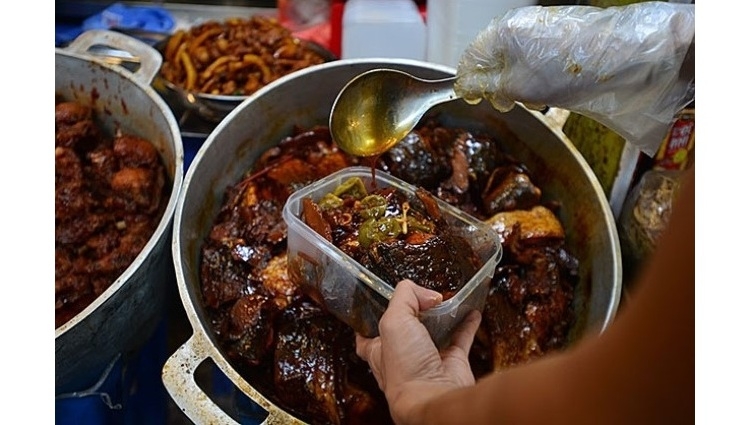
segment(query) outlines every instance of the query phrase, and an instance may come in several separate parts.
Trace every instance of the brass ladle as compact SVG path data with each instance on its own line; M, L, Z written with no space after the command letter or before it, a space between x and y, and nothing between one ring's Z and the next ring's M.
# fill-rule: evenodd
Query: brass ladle
M433 80L420 79L408 73L392 69L374 69L356 76L343 87L332 106L329 123L331 134L336 144L344 151L355 156L367 157L380 155L405 137L419 122L426 111L437 104L453 100L458 98L454 91L455 77Z

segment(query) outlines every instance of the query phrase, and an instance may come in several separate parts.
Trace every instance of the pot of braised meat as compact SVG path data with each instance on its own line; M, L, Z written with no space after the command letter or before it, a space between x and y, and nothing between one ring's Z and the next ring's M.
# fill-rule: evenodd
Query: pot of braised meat
M161 64L160 54L149 46L130 37L113 32L93 31L84 33L67 47L55 51L56 143L55 243L56 288L55 371L56 395L84 390L93 385L113 359L140 347L151 335L163 313L167 291L175 280L171 265L170 236L175 208L183 175L183 149L179 128L168 106L149 85ZM106 63L90 51L94 46L111 48L140 57L140 68L134 72Z
M569 346L588 333L602 331L614 318L621 292L620 250L614 220L595 175L569 141L542 114L519 107L503 115L484 103L474 106L458 101L434 107L410 135L373 163L347 156L333 145L327 125L331 106L339 90L354 76L374 68L396 68L430 80L454 75L451 68L412 60L360 59L325 63L291 74L261 89L226 117L209 137L188 170L177 207L173 237L173 255L180 295L194 331L191 337L166 361L162 379L171 396L189 418L200 424L233 421L194 381L197 366L210 358L239 390L269 413L264 423L365 424L391 422L386 403L367 367L354 353L354 331L331 315L293 283L286 262L287 229L280 214L288 196L298 188L348 165L372 165L419 187L487 222L498 232L503 251L488 292L483 318L470 357L476 377L534 360Z

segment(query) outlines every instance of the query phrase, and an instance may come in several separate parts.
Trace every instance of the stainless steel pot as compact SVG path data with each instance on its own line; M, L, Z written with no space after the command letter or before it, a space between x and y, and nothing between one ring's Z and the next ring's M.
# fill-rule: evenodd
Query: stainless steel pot
M189 418L197 423L214 423L232 421L195 383L194 376L197 365L210 358L232 383L269 413L265 424L301 422L266 398L256 387L256 383L247 381L238 373L219 349L203 307L199 275L200 247L220 207L226 187L237 182L264 150L271 147L290 134L294 125L305 127L327 124L331 106L339 90L354 76L369 69L390 67L406 71L424 78L443 78L454 74L453 68L409 60L389 60L358 59L330 62L297 72L270 84L245 101L219 124L199 151L188 171L180 195L173 234L173 254L180 294L194 333L167 361L163 370L163 381L171 396ZM485 130L495 137L513 132L522 142L509 145L510 152L525 163L539 178L546 199L561 200L560 217L568 233L567 245L580 261L581 269L577 310L581 319L570 335L572 342L591 331L602 331L612 320L618 306L621 290L621 269L620 250L615 222L597 179L581 156L560 130L552 125L542 114L519 107L503 115L484 103L474 106L458 101L438 106L430 113L439 113L443 124Z
M178 125L168 106L149 85L161 65L161 58L157 51L137 40L121 34L104 31L91 31L83 34L65 49L55 49L55 65L56 95L66 100L74 100L90 105L103 128L112 135L116 128L152 141L158 149L169 175L171 187L170 198L157 228L145 246L134 261L107 290L76 316L55 330L55 377L56 395L84 389L92 384L117 354L131 351L142 345L153 332L164 310L166 291L175 279L171 267L170 235L176 203L183 178L183 147ZM91 47L104 45L128 52L140 58L141 67L134 73L119 67L107 65L88 52Z

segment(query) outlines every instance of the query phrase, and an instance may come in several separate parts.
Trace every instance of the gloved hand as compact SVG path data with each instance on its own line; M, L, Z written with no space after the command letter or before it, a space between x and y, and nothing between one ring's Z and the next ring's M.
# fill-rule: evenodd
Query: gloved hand
M694 98L693 52L694 48L694 5L659 2L642 2L622 7L601 8L586 6L535 6L512 9L492 21L463 52L457 68L456 93L470 103L476 103L485 97L497 109L504 112L513 108L515 100L534 110L547 106L558 107L587 116L607 126L650 155L655 154L677 112Z

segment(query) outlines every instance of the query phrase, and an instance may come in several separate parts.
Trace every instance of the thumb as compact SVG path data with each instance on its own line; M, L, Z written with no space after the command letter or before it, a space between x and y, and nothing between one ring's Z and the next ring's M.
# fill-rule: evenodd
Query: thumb
M410 309L413 315L417 316L419 312L429 309L437 305L443 301L442 295L437 292L418 285L411 280L406 279L399 282L396 287L391 301L396 305L398 304L403 305Z

